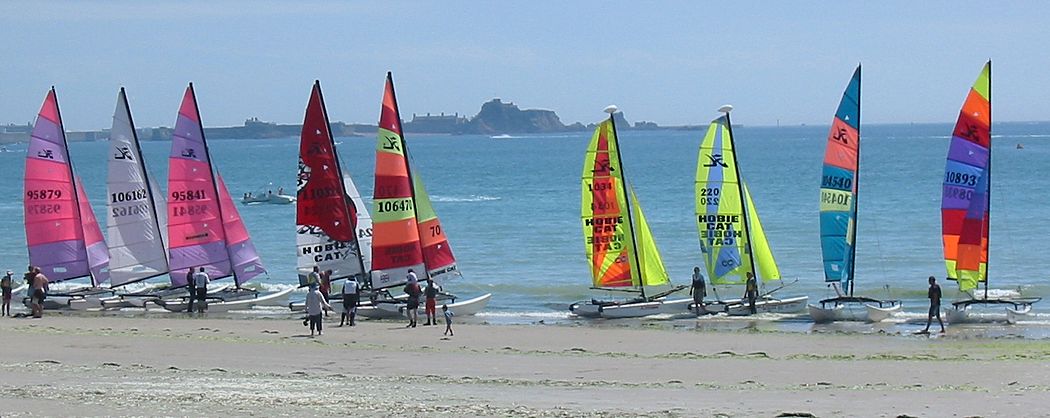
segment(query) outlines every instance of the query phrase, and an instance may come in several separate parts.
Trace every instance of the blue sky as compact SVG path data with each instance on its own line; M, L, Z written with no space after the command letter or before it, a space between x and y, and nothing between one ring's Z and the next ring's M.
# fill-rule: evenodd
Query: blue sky
M993 58L993 105L995 121L1050 120L1050 28L1050 2L888 1L768 2L635 1L241 2L212 0L162 3L110 1L47 2L7 1L0 4L0 123L32 121L49 86L56 84L67 130L108 128L119 86L126 86L138 126L172 126L185 83L194 81L206 126L239 125L249 116L284 123L301 123L312 80L321 79L331 120L374 123L378 118L385 71L393 70L403 117L418 112L477 113L482 102L497 96L525 107L556 110L564 123L600 121L604 105L616 103L631 121L650 120L665 125L708 123L721 103L735 104L734 122L745 124L828 124L855 64L864 63L862 118L864 123L953 122L967 91L986 59Z

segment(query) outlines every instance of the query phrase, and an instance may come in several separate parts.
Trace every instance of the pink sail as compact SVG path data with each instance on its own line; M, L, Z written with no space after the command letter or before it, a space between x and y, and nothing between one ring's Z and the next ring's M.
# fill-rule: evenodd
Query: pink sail
M202 126L192 84L187 87L179 112L173 135L171 152L169 158L168 199L168 224L171 279L174 286L185 286L187 269L203 267L212 279L230 276L232 272L220 210L220 206Z
M26 159L24 183L25 190L24 201L25 230L30 264L39 267L52 282L61 281L90 275L89 260L78 200L75 192L73 173L55 92L53 87L48 93L42 106L32 132Z
M109 281L109 273L108 269L110 260L108 248L103 236L98 222L83 187L83 183L78 175L75 184L79 206L79 213L82 220L82 227L87 256L88 267L92 278L92 285L96 287L101 284Z
M238 288L244 283L266 272L264 267L232 198L221 176L216 173L216 185L219 195L219 199L229 258L232 265L235 282Z

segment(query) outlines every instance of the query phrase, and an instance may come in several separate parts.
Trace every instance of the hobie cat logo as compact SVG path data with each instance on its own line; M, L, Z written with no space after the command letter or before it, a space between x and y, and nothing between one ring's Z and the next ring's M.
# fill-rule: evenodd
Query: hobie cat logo
M191 158L195 159L198 158L195 152L195 149L191 148L186 148L182 151L181 156L187 158Z
M311 171L310 167L306 165L302 159L300 158L298 162L297 192L301 192L306 185L309 181L311 176Z
M54 159L54 155L52 150L50 149L45 149L38 152L37 155L40 158Z
M832 139L840 142L844 144L849 145L849 138L846 128L839 128L837 132L832 136Z
M384 136L384 139L388 142L381 147L385 150L395 150L401 152L399 141L399 137L395 135L388 136Z
M117 154L114 154L114 158L120 160L127 160L134 161L130 150L128 146L116 147Z
M728 166L723 160L723 156L720 154L709 154L705 156L709 159L709 163L704 164L704 167L712 167L719 166L723 168L727 168Z
M616 171L614 167L612 167L611 162L607 159L595 159L595 168L591 170L593 174L594 173L604 173Z

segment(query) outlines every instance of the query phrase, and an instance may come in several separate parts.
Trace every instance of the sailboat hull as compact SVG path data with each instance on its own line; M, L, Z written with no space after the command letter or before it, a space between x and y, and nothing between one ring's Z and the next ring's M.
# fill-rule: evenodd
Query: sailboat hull
M658 315L689 315L689 307L692 302L692 298L683 298L670 300L666 299L618 304L596 304L592 301L586 302L578 302L570 305L570 312L580 317L591 318L607 318L611 319L626 318L634 318Z
M808 300L808 296L797 297L781 299L775 298L770 298L757 300L755 304L756 313L773 313L790 314L803 312L806 308ZM742 303L728 306L726 312L731 316L746 316L751 315L750 306L746 301Z
M902 305L899 303L884 307L869 303L857 303L842 303L836 304L830 307L825 307L813 304L808 304L808 309L811 319L817 323L828 323L842 321L869 322L879 322L888 318L901 311Z
M359 316L376 319L397 319L406 318L405 314L407 305L403 303L378 303L373 305L359 306L357 312ZM453 313L457 316L469 316L477 313L484 309L491 298L491 292L471 299L459 301L454 303L446 304ZM419 305L418 312L421 317L426 313L423 304Z

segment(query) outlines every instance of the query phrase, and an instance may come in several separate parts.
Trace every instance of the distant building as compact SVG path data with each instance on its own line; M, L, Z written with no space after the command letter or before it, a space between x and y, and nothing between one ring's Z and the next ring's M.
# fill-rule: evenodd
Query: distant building
M437 115L433 115L427 112L424 116L413 113L411 121L404 124L404 129L407 131L431 133L456 133L462 131L469 121L466 117L461 116L457 113L447 114L443 112Z

